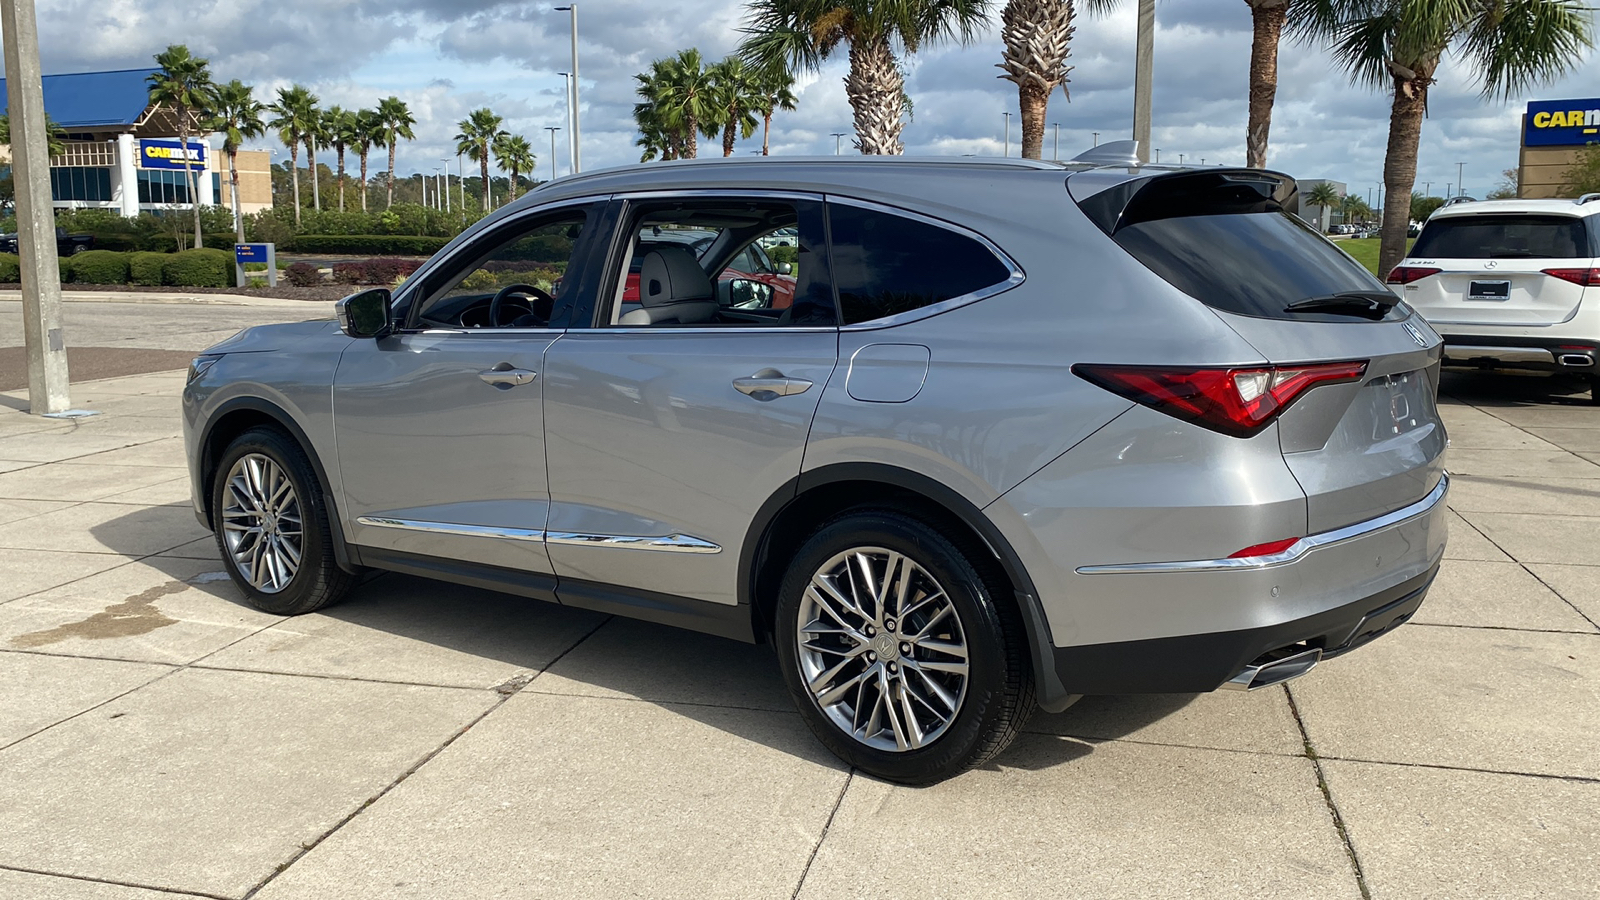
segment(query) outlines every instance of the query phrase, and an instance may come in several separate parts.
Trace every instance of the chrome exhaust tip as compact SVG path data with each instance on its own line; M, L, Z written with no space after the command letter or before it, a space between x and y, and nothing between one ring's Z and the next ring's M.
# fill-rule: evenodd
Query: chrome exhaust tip
M1595 364L1595 359L1591 355L1580 353L1566 353L1558 355L1558 362L1565 367L1593 367Z
M1311 648L1285 656L1272 658L1284 650L1264 654L1222 685L1222 689L1244 691L1250 691L1282 683L1308 673L1320 662L1323 652L1321 648Z

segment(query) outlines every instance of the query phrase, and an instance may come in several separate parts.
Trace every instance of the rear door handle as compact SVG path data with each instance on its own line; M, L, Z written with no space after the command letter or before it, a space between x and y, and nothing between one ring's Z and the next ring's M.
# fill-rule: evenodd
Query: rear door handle
M734 379L733 386L742 393L762 399L759 395L787 396L801 394L810 389L815 382L806 379L785 376L780 372L771 368L762 370L750 376Z
M479 372L479 378L486 383L493 385L507 387L528 384L536 379L537 373L533 371L511 367L503 363L504 368L499 367Z

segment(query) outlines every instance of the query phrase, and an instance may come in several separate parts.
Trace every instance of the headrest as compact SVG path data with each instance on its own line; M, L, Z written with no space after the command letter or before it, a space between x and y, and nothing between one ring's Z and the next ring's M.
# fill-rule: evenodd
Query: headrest
M652 307L687 301L702 301L714 299L716 290L691 250L687 247L667 246L651 250L642 260L640 275L640 302L643 307Z

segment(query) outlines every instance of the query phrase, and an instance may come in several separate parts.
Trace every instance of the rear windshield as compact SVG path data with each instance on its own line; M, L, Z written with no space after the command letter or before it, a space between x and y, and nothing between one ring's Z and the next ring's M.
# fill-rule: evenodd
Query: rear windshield
M1249 316L1307 321L1329 317L1285 312L1285 307L1294 301L1352 291L1382 291L1386 289L1369 272L1295 216L1285 212L1249 212L1164 218L1119 228L1114 237L1117 243L1164 280L1213 308ZM1327 320L1350 321L1348 317Z
M1566 259L1591 258L1594 254L1583 218L1568 216L1497 215L1478 215L1434 219L1427 223L1410 253L1410 257L1431 259L1546 258Z

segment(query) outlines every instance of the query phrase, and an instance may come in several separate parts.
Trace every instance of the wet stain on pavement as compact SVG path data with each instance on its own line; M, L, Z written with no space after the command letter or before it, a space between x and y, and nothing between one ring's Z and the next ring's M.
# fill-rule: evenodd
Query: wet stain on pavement
M74 638L97 640L139 636L178 622L160 611L155 605L155 601L165 596L182 592L190 587L186 582L174 580L148 589L121 602L112 605L82 621L64 624L50 629L18 635L10 640L11 645L23 648L37 648Z

